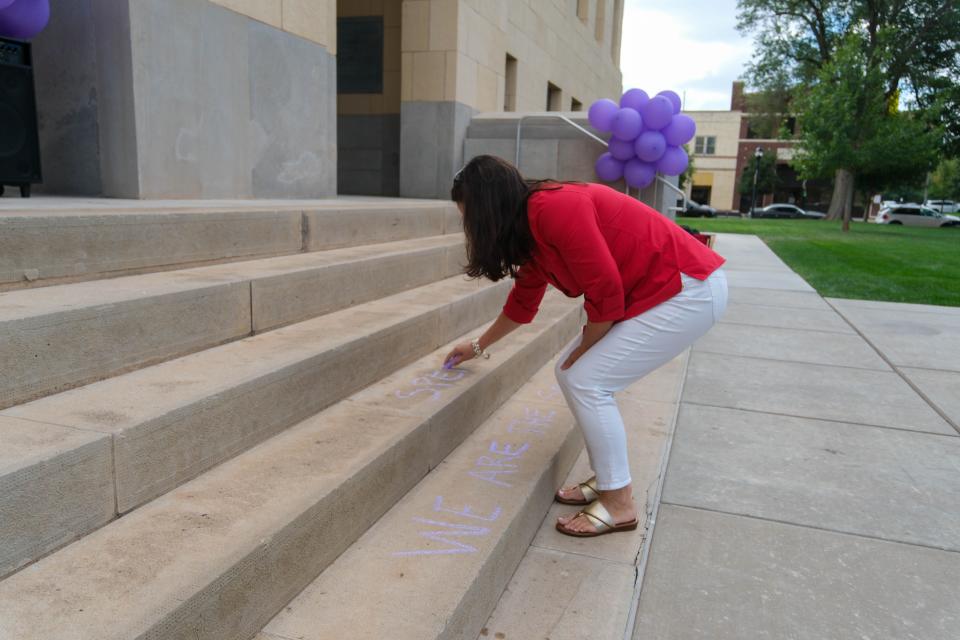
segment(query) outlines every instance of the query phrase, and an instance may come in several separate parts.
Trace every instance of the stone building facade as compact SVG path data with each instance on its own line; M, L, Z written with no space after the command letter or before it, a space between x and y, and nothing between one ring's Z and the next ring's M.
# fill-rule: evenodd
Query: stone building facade
M52 0L51 23L33 44L46 192L137 198L310 198L346 193L443 198L452 175L462 162L465 131L475 113L495 111L579 111L599 97L616 97L621 92L619 54L624 0L117 0Z

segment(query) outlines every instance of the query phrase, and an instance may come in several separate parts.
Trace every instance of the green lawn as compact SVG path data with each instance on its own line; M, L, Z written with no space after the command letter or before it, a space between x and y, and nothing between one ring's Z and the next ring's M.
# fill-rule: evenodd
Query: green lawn
M823 296L943 305L960 306L960 228L919 228L854 222L848 234L841 231L839 222L799 220L757 220L733 218L707 219L682 217L677 222L703 231L756 234L783 260Z

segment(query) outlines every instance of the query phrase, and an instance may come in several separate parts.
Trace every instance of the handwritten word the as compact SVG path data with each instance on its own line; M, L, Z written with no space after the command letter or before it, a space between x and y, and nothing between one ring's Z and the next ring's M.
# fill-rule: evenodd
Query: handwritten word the
M506 427L507 432L512 433L525 433L544 434L553 421L556 416L556 411L551 411L544 413L538 409L529 407L525 407L524 412L524 417L511 420Z

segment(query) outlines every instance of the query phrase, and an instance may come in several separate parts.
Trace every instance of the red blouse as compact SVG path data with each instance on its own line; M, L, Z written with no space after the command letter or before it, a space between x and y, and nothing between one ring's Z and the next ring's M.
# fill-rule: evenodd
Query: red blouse
M517 323L530 323L536 315L547 285L551 284L571 298L584 295L587 317L590 322L620 321L636 316L669 299L681 291L681 272L702 281L726 261L672 221L638 200L600 184L561 184L558 189L538 191L528 199L528 220L535 244L531 260L522 266L503 310L506 316Z

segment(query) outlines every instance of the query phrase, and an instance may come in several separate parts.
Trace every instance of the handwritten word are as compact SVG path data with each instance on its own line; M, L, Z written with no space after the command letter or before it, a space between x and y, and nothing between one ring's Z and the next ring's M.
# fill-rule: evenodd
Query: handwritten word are
M471 537L483 537L489 534L491 529L486 526L440 521L426 518L414 517L412 521L432 527L441 527L440 529L420 531L418 535L431 541L446 546L438 548L429 548L394 552L392 556L418 556L464 554L477 552L477 548L454 538ZM433 512L452 514L466 519L487 522L495 522L500 516L503 510L498 506L490 513L486 515L475 513L472 507L466 506L461 509L450 509L443 506L443 496L437 496L433 506Z
M460 380L466 375L466 371L451 371L440 369L414 379L410 384L411 389L396 390L395 394L397 398L411 398L419 394L428 393L431 395L430 400L434 401L439 399L443 390L456 386L454 383Z
M478 457L474 464L474 469L468 472L470 476L501 487L510 487L513 486L499 477L502 475L509 475L514 474L519 466L518 462L523 455L529 449L530 445L526 443L517 448L509 444L499 445L497 441L492 441L489 447L489 455Z

